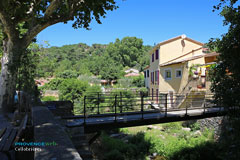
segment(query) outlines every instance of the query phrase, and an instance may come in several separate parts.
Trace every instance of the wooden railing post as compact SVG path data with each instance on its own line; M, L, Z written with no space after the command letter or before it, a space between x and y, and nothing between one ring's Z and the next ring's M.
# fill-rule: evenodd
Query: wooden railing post
M86 123L86 96L84 96L84 126Z

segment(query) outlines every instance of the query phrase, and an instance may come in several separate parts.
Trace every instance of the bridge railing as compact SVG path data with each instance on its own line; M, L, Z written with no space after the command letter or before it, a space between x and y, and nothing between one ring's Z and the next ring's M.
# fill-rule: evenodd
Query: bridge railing
M164 112L166 117L169 111L170 112L184 110L187 114L189 110L200 108L204 109L204 110L210 107L214 107L216 106L213 102L213 94L193 94L189 95L177 94L159 93L158 95L148 95L141 92L137 94L125 93L120 93L114 94L100 94L102 93L91 94L83 98L83 107L81 115L85 120L90 117L109 116L114 116L116 120L118 116L122 115L135 114L142 114L142 118L144 118L144 114L152 113L157 112Z

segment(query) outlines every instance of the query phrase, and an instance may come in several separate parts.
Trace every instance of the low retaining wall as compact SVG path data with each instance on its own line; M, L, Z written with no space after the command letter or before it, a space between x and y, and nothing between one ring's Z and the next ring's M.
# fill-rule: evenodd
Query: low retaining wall
M59 116L69 116L73 115L73 103L70 101L44 101L43 104L44 105L48 107L48 108L54 115Z

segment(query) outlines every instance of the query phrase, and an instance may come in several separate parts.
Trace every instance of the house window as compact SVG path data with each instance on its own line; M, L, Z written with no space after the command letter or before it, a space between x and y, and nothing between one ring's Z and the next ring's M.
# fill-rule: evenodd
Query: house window
M180 69L176 69L176 78L181 78L182 76L182 70Z
M146 78L146 71L144 71L144 78Z
M147 77L149 77L149 70L147 70Z
M154 62L154 52L152 55L152 62Z
M153 76L151 77L153 77L153 81L152 81L154 85L154 72L152 72Z
M155 82L157 85L157 75L158 75L156 70L155 73Z
M159 70L155 71L155 83L158 84L159 84Z
M154 83L154 78L153 75L154 77L153 73L155 72L151 72L151 82Z
M172 76L171 75L171 69L166 69L165 72L165 77L164 75L165 79L166 80L171 80Z
M156 57L156 61L159 57L159 50L158 48L155 52L156 56L155 54Z

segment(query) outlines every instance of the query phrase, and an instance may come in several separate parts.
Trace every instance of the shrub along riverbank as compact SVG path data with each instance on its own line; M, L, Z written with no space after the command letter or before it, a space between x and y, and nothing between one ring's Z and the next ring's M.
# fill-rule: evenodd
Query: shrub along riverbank
M135 159L139 160L146 159L164 160L177 159L188 160L212 159L218 159L215 151L216 145L214 142L214 131L212 130L205 129L201 131L198 123L195 123L187 127L183 127L182 122L176 122L174 123L170 123L154 125L138 127L134 127L121 129L116 132L104 133L102 135L98 140L98 147L93 147L93 151L98 159L115 160L131 160Z

